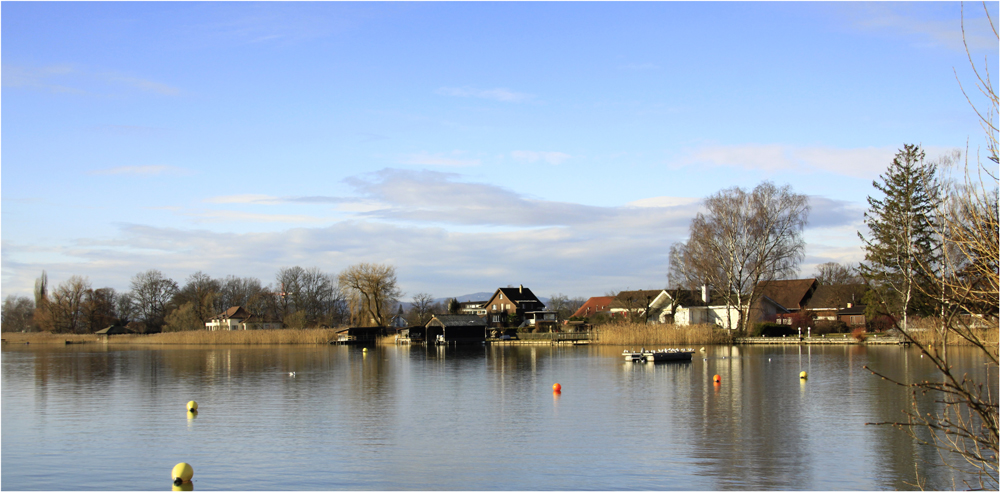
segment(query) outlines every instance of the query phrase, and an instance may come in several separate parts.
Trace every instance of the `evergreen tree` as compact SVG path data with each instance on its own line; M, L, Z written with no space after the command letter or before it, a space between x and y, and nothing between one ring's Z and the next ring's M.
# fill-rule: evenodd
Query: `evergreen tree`
M903 330L907 328L908 314L924 315L934 314L933 300L920 292L919 283L933 280L925 278L926 266L935 264L940 253L940 240L934 233L935 211L941 199L935 164L925 161L925 152L917 145L906 144L895 156L887 171L872 184L882 197L868 196L869 209L865 214L865 223L871 234L867 238L859 231L865 253L865 261L860 265L859 272L872 288L868 297L869 314L890 314L901 317Z

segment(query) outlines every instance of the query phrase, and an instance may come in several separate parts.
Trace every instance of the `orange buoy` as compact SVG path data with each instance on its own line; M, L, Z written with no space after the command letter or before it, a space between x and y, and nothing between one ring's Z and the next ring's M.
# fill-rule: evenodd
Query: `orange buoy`
M721 376L717 374L713 376L713 382L717 383L721 383Z
M558 383L554 383L552 387L554 393L555 392L561 392L561 385Z

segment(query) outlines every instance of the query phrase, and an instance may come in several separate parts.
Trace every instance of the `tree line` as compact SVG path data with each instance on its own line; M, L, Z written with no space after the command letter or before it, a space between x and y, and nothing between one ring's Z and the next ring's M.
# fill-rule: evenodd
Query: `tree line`
M0 327L4 331L46 331L54 333L92 333L113 325L127 326L130 331L142 333L204 329L207 321L232 307L241 306L257 321L279 323L285 328L306 328L343 325L386 326L402 294L398 289L394 266L360 263L349 267L336 275L324 272L318 268L286 267L279 269L272 284L265 285L257 278L231 275L216 279L200 271L189 276L182 286L155 268L133 275L127 292L119 292L110 287L93 288L88 279L75 275L54 287L50 287L46 271L36 280L33 299L23 296L8 296L4 299Z

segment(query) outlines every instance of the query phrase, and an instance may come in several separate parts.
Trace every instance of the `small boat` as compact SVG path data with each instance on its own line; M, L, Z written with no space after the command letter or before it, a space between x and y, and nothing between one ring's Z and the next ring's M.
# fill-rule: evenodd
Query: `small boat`
M626 361L633 362L674 362L691 361L694 349L678 349L674 348L655 350L645 350L644 348L639 351L624 350L623 355Z

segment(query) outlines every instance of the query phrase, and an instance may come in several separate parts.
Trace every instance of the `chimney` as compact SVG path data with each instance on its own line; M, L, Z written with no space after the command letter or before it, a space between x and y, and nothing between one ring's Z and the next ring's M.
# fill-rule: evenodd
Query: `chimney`
M709 302L709 287L707 284L703 284L702 288L701 289L701 296L703 303L708 304Z
M519 284L519 293L523 294L523 284Z

